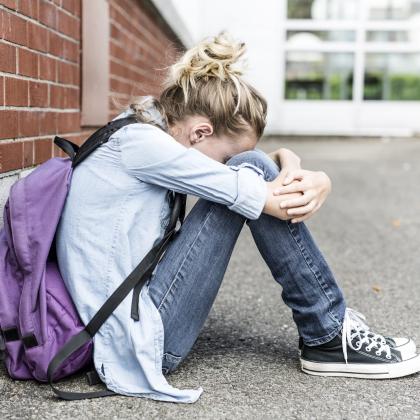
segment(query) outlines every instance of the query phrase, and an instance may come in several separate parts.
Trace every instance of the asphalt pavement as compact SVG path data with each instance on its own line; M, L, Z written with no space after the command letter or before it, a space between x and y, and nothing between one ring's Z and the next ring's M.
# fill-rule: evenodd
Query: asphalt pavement
M204 329L188 359L168 379L173 385L184 388L202 386L205 390L198 402L190 405L157 402L140 398L116 397L75 402L58 401L47 386L33 382L10 380L2 367L0 371L0 418L5 419L221 419L395 419L420 419L420 375L391 380L369 380L313 377L300 372L297 351L297 334L290 311L281 300L281 288L273 280L269 271L254 245L249 229L245 227L240 236L221 289ZM333 191L323 208L307 223L343 289L348 305L364 313L373 329L392 336L407 335L420 342L420 140L404 139L303 140L291 141L268 139L259 144L266 151L287 146L302 156L302 165L308 169L322 169L329 174L333 182ZM86 389L83 376L66 381L66 386L75 389Z

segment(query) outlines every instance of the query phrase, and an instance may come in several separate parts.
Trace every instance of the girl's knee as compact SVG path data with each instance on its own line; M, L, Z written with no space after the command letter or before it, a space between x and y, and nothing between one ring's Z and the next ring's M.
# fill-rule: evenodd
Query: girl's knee
M265 153L259 149L253 149L255 150L246 151L242 152L231 157L225 164L236 168L244 167L248 167L263 175L265 180L270 181L277 177L280 169L276 163Z

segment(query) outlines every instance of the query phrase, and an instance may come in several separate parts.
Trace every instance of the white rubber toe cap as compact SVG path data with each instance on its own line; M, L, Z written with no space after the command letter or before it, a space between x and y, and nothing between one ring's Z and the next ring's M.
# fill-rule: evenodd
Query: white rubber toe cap
M394 348L400 352L403 360L407 360L415 355L417 351L415 342L412 340L408 338L402 337L394 337L392 338L396 344Z

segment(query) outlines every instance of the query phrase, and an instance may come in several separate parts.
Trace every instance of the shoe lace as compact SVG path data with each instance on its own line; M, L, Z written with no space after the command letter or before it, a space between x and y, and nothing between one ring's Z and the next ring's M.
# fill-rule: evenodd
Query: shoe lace
M383 336L372 332L366 322L365 316L359 312L351 308L346 308L343 322L342 333L342 343L343 353L346 364L348 363L347 346L356 351L360 350L363 344L366 343L366 351L370 352L372 348L376 348L376 354L379 356L384 351L387 359L391 359L391 351L390 347ZM357 337L356 346L353 343Z

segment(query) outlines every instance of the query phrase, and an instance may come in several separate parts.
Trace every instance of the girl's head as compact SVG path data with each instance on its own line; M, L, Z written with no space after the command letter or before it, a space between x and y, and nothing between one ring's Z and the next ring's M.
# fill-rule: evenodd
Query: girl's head
M163 92L156 104L164 115L166 116L169 132L175 139L187 147L193 147L221 162L240 152L253 149L263 132L266 122L267 104L264 98L250 85L242 79L242 72L238 66L238 61L245 52L245 45L234 41L224 32L217 36L203 41L189 50L174 64L170 67ZM132 108L139 113L142 107L132 103Z

